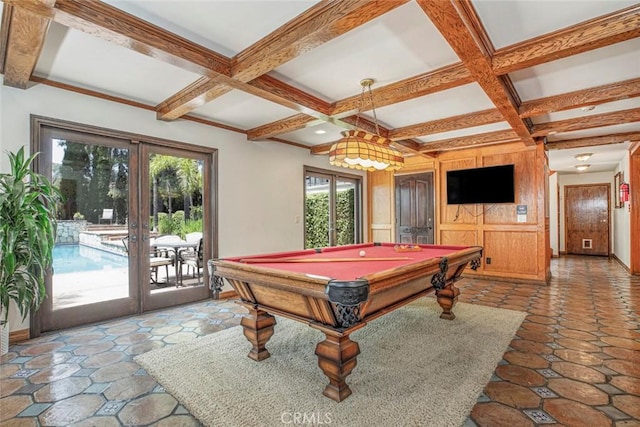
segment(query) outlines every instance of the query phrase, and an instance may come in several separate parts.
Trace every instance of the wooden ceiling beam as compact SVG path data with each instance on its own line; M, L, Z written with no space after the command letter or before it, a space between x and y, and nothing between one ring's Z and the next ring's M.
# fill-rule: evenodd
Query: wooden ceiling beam
M2 55L4 80L4 85L22 89L26 89L43 47L47 31L51 20L18 8L14 8L10 5L6 5L2 15L6 15L6 22L3 17L3 25L8 27L3 29L3 51ZM52 7L56 0L33 0L45 7Z
M512 130L502 130L461 137L452 138L423 143L420 149L421 153L437 152L442 151L448 151L473 147L483 145L488 145L519 141L520 139L516 132Z
M474 81L472 75L463 64L457 63L415 76L372 90L375 108L387 106L467 84ZM355 95L336 102L331 111L331 115L335 117L342 117L355 114L359 111L368 111L371 107L361 106L361 95Z
M502 114L496 108L482 111L450 117L395 129L389 131L389 138L394 139L413 138L421 136L446 132L466 128L489 124L504 121Z
M495 74L501 75L584 52L607 46L640 36L640 3L630 7L557 31L497 50L492 58L492 67Z
M289 108L302 113L310 115L316 118L328 118L331 111L331 105L327 102L283 82L269 75L263 75L245 84L239 85L237 88L246 92Z
M519 107L520 117L525 118L560 111L587 106L611 102L640 96L640 78L623 81L591 88L523 102Z
M184 90L162 102L157 107L160 119L169 120L187 112L220 94L228 92L230 88L242 90L292 109L322 117L330 109L329 104L274 79L260 78L255 80L250 84L230 78L231 68L230 59L124 12L103 2L91 0L59 0L51 7L37 3L18 0L4 0L9 4L42 17L51 19L65 26L80 30L154 58L210 78L212 82L199 79ZM314 110L320 104L321 111ZM271 90L264 90L265 85Z
M577 118L563 120L551 122L541 123L534 125L532 129L532 136L537 137L546 136L552 133L568 132L596 128L609 126L627 123L640 122L640 108L630 109L607 113L585 116Z
M462 64L458 63L416 76L373 90L374 106L380 107L397 103L466 84L471 83L473 79L470 73ZM332 117L326 119L341 127L350 129L354 126L346 126L339 121L352 124L355 119L355 114L361 110L361 95L356 95L336 102L332 105L317 105L317 109ZM274 129L278 129L281 135L299 129L299 117L296 115L273 123ZM257 86L258 81L271 78L265 75L249 83ZM312 123L321 124L309 118L308 127ZM263 87L273 92L274 88L267 85ZM361 111L368 111L370 107L366 106ZM375 132L370 128L369 132ZM271 125L266 123L265 127Z
M79 30L159 60L208 77L229 76L231 68L230 59L215 52L133 16L103 2L94 0L57 0L54 7L37 2L18 0L2 0L6 3L59 23L65 26Z
M162 102L155 107L157 119L167 121L174 120L207 103L211 100L220 96L233 90L233 88L222 83L214 78L202 77L172 96Z
M324 0L313 6L303 13L236 55L232 60L232 77L238 80L246 82L252 80L305 53L370 21L408 2L410 0Z
M0 74L4 74L5 70L6 52L8 44L9 38L10 25L12 17L13 11L13 6L6 4L3 7L2 16L0 24Z
M576 148L590 147L595 146L616 144L628 141L640 141L640 132L628 132L626 133L611 134L603 136L561 140L549 142L545 145L545 150L554 150Z
M247 139L252 141L261 140L274 137L283 133L280 128L285 127L288 133L289 132L324 123L326 122L323 120L319 120L305 114L299 114L295 116L286 118L279 121L269 123L265 125L253 128L247 131Z
M167 99L156 106L158 119L165 120L174 120L189 112L234 89L242 91L302 113L309 114L312 118L327 119L330 108L330 104L322 100L269 76L264 75L248 83L241 82L224 78L211 78L203 77Z
M489 47L485 45L486 35L480 34L478 26L471 23L480 21L474 16L470 15L472 7L466 4L462 5L458 2L438 0L417 0L419 5L471 73L477 82L520 138L527 145L535 145L536 143L532 137L527 126L519 116L517 103L513 98L507 85L501 78L493 73Z
M215 79L197 81L197 91L190 86L173 95L158 106L158 117L164 120L173 120L202 105L213 100L235 88L276 103L299 112L308 114L315 118L320 118L329 114L329 104L264 74L296 57L373 19L407 2L409 0L376 1L344 0L326 0L317 4L240 53L230 60L232 82ZM276 123L272 125L281 127L282 123Z

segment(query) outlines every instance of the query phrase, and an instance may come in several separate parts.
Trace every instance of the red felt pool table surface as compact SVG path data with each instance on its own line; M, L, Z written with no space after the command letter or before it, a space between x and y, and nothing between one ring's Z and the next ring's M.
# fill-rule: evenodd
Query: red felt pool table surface
M245 263L264 268L318 276L341 280L352 280L365 277L371 274L435 258L441 258L468 247L462 246L425 245L413 245L421 247L420 251L397 252L395 248L396 244L388 243L377 244L371 243L324 248L318 252L314 249L244 257L226 258L225 260ZM318 260L323 259L335 260L335 262L313 262L314 259ZM359 255L359 251L365 251L364 258ZM280 258L289 260L284 262L276 262ZM268 262L257 262L260 260L268 260ZM351 261L340 261L348 258ZM292 259L301 261L291 262Z

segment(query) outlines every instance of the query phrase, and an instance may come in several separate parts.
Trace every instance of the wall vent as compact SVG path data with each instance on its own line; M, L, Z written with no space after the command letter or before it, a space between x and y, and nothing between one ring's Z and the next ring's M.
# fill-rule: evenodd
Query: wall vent
M592 239L582 239L582 249L592 249L593 247L592 243Z

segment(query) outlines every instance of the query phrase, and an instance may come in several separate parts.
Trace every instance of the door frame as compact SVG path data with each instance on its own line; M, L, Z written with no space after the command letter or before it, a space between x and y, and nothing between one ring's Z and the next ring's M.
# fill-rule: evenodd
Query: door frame
M203 257L205 260L218 257L218 228L217 149L213 148L122 131L120 131L32 114L30 118L31 137L30 142L30 153L39 152L44 127L49 127L126 141L131 145L134 158L129 161L135 175L137 191L130 191L129 197L130 211L139 217L137 203L142 203L141 169L142 157L140 151L144 151L144 147L154 146L160 151L164 147L180 150L182 154L188 151L201 154L206 157L209 167L205 167L203 198L207 204L203 206L203 219L205 250ZM126 309L112 310L110 319L143 312L141 285L150 279L150 272L147 261L146 266L131 262L129 271L130 289L134 286L131 282L135 281L137 292L130 291L129 298L136 299ZM192 302L187 296L190 292L176 298L176 292L166 292L171 298L159 298L155 304L148 304L144 311ZM30 337L37 337L41 335L44 318L43 310L30 311ZM33 171L51 177L51 159L39 155L33 165ZM98 317L94 319L95 315L83 305L73 312L81 313L87 323L104 320ZM203 287L208 288L208 272L206 266L203 266ZM142 226L133 231L139 242L142 237ZM47 288L52 289L52 275L48 274L45 281ZM56 324L55 329L66 328L66 323ZM47 297L42 304L52 304L51 299ZM144 252L148 256L148 249L137 252ZM136 198L136 203L132 204L132 198ZM130 237L132 230L130 226L129 231Z

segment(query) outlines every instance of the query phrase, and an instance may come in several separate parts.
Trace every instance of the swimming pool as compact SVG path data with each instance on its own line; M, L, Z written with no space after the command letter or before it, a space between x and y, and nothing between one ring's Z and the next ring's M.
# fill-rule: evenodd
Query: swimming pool
M59 274L79 272L95 271L128 267L128 257L115 254L86 246L76 244L74 245L55 245L53 251L53 268L54 274Z

